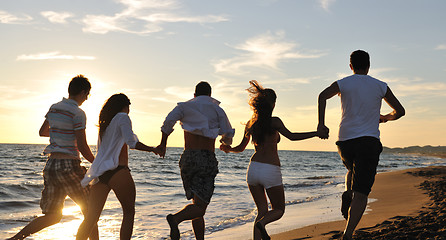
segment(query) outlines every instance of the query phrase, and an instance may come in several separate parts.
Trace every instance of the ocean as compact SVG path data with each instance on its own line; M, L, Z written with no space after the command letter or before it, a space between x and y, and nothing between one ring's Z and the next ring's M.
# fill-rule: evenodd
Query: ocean
M344 176L346 172L337 153L333 152L299 151L278 151L281 161L286 200L286 212L282 219L267 226L268 232L275 233L320 222L342 219L339 209L340 203L340 195L344 188ZM136 212L133 239L168 239L169 228L165 218L167 214L176 212L189 203L185 198L178 166L178 161L183 148L168 148L166 158L162 159L151 153L129 150L129 166L136 185ZM47 157L41 155L45 145L25 144L0 144L0 239L11 237L35 217L41 214L39 202L43 185L42 171ZM245 181L246 170L253 150L247 150L239 154L229 154L216 150L220 173L217 175L215 192L206 214L206 239L250 239L253 221L256 215L256 209ZM65 239L73 239L83 218L79 208L68 198L65 200L64 216L61 222L27 238L36 240ZM426 156L382 153L378 170L380 172L435 165L445 165L446 159ZM113 192L111 192L98 223L101 239L118 239L122 215L120 205ZM183 239L194 239L189 220L179 225ZM83 161L87 167L90 163Z

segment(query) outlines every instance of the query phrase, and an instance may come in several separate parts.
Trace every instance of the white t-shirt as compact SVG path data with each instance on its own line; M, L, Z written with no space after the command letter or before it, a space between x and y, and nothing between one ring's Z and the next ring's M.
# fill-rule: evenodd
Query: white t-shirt
M342 117L339 132L339 141L343 141L365 136L370 136L379 139L380 135L379 126L380 110L382 101L387 91L387 84L379 80L367 75L355 74L337 81L339 87L342 107Z
M131 121L127 113L119 112L113 118L106 130L102 138L98 140L98 152L92 164L85 175L85 176L81 183L83 187L87 186L90 182L94 184L98 182L97 177L101 176L106 171L115 169L119 163L119 157L122 147L125 143L132 149L134 149L138 140L137 136L133 133Z

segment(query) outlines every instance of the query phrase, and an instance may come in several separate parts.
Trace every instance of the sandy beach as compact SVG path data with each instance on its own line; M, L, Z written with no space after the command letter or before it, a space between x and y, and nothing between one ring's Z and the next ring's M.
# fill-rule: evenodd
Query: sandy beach
M367 212L363 217L357 228L354 238L357 239L446 239L446 202L445 198L446 186L446 166L440 167L431 167L410 169L392 172L379 173L376 178L375 184L369 197L372 201L370 201ZM318 239L338 239L345 226L345 220L321 223L312 225L271 236L275 240Z

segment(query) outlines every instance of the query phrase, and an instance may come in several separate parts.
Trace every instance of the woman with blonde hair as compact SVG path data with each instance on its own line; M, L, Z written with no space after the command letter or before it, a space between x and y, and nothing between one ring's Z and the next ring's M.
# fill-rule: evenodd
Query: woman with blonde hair
M318 136L316 131L311 132L295 133L290 132L285 126L279 117L273 117L272 113L275 106L277 96L273 90L268 88L263 88L255 79L249 82L251 87L247 89L251 97L249 103L254 113L250 120L247 122L243 138L239 146L233 147L226 145L221 145L220 149L226 152L234 152L238 153L244 151L251 138L255 148L255 152L251 157L249 166L247 172L247 181L252 197L257 207L258 213L254 223L253 240L264 239L270 239L265 227L265 225L279 219L284 215L285 205L284 187L282 181L281 166L278 154L277 145L280 140L280 134L293 141L306 139ZM271 203L272 209L268 211L268 202L267 195Z

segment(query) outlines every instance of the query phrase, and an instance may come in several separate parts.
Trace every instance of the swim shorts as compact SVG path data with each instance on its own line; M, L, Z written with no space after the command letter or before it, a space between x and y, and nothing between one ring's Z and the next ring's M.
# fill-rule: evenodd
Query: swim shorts
M181 176L186 196L188 200L192 199L195 195L205 202L209 203L213 194L215 186L214 184L216 175L218 174L218 162L215 156L215 153L207 150L185 150L182 154L179 162L179 166L181 171Z
M116 173L122 169L127 169L129 171L131 170L127 167L129 166L119 165L115 169L109 170L105 172L100 176L98 177L99 181L100 182L104 184L108 185L108 184L110 180Z
M67 195L82 208L86 208L88 200L89 187L83 188L80 183L86 172L86 168L80 165L80 161L76 159L48 159L43 171L44 183L44 188L42 192L42 197L40 202L40 206L43 214L52 213L62 213L65 199Z
M352 171L352 190L368 195L371 191L371 189L375 180L376 170L379 160L380 153L382 152L382 145L379 139L367 136L365 137L361 137L344 141L340 141L336 142L339 154L342 159L344 164L349 171Z
M246 177L248 185L256 186L260 185L267 189L277 186L283 185L281 171L280 166L264 163L257 162L255 161L251 161L248 168Z

